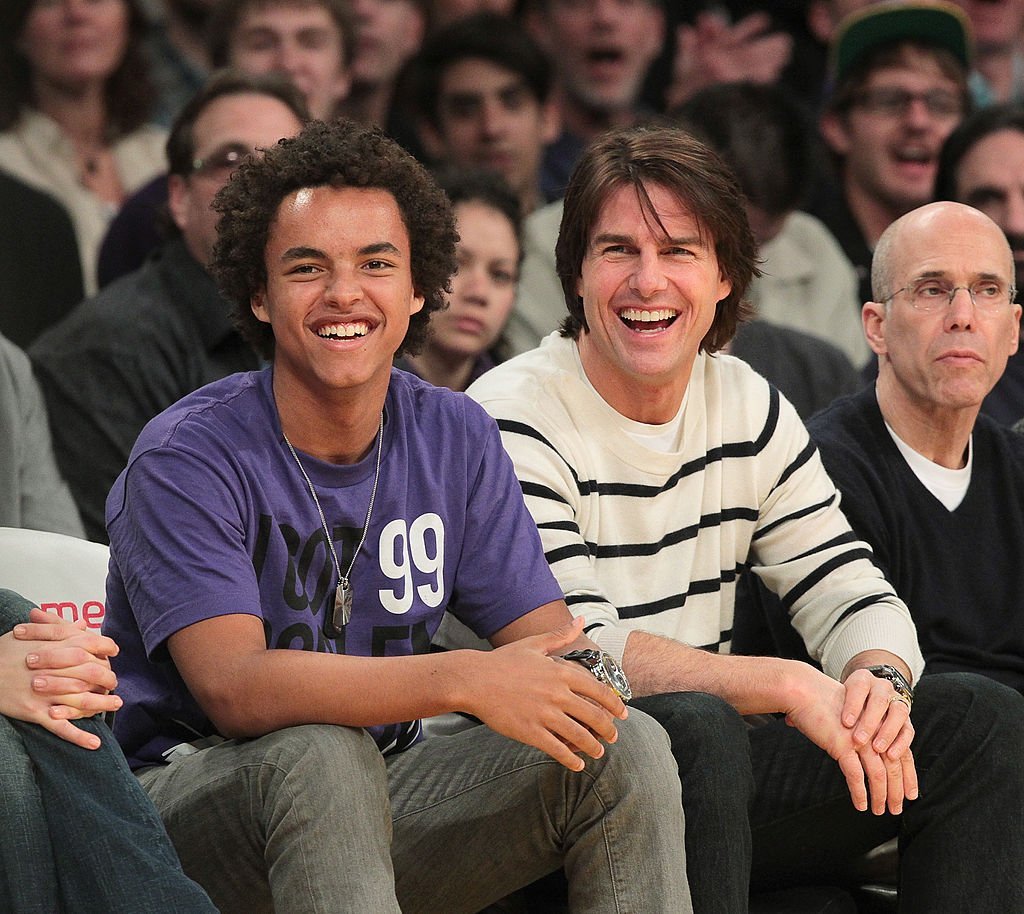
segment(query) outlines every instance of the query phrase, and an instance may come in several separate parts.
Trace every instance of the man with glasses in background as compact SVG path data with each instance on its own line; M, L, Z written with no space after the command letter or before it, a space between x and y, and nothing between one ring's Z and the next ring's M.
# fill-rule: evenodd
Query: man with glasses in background
M847 17L841 24L831 49L830 70L833 86L820 123L820 130L837 166L837 185L819 196L810 210L830 228L859 273L861 302L869 300L871 252L885 228L897 218L931 200L939 154L944 140L969 110L967 79L972 50L969 25L961 9L948 2L874 4Z
M1000 227L980 211L959 203L941 201L916 210L896 221L883 235L875 251L872 279L876 298L863 306L863 322L869 345L878 356L879 372L876 384L835 404L807 424L829 473L842 493L842 507L856 533L874 547L874 559L909 607L916 624L928 672L977 672L1024 692L1024 628L1018 608L1024 577L1019 548L1024 538L1024 438L979 413L982 401L1003 373L1007 360L1018 349L1021 306L1015 302L1014 261Z
M260 360L233 328L228 307L206 269L216 237L217 215L210 204L244 157L298 132L308 117L302 94L280 75L250 76L231 71L217 73L178 115L168 140L170 214L177 232L141 267L80 304L65 319L41 336L29 351L47 403L58 462L74 496L90 539L105 542L104 504L111 485L124 466L139 431L154 416L194 389L232 373L257 367Z

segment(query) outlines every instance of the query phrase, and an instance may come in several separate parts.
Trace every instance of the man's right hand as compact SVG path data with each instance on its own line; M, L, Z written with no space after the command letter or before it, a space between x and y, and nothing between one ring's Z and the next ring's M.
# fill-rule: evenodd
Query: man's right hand
M585 764L582 755L598 758L605 752L601 741L611 743L617 739L616 718L625 719L628 711L620 698L579 664L563 660L557 655L566 651L580 636L583 620L574 620L553 631L520 639L489 652L475 652L469 685L468 711L499 733L539 749L573 771L583 770Z
M894 815L901 814L904 800L917 798L917 777L911 750L908 746L896 759L890 753L877 751L870 742L859 744L854 738L854 729L843 724L842 719L847 696L845 686L806 664L799 664L790 706L784 709L787 723L793 726L837 761L845 777L852 801L858 810L865 811L870 807L873 814L880 815L887 810Z

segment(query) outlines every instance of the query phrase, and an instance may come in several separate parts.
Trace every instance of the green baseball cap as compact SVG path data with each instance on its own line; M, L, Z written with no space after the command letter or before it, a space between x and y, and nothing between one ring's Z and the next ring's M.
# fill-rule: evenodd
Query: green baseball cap
M852 13L840 23L830 49L829 67L832 83L840 82L853 66L866 54L880 46L903 40L912 40L948 50L969 70L973 54L973 37L969 21L962 9L955 4L938 0L930 2L904 2L896 1L873 4Z

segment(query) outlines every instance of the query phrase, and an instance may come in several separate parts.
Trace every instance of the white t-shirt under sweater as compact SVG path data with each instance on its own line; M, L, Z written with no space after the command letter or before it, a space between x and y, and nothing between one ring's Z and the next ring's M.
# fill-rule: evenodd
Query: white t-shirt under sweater
M837 678L853 655L870 648L886 649L905 660L916 678L924 666L911 617L839 510L836 491L792 406L742 361L726 355L697 356L684 408L681 451L652 450L626 435L583 375L574 342L552 334L535 350L516 357L484 375L468 390L497 420L551 565L574 615L585 615L589 635L620 659L630 630L646 630L706 649L729 652L737 577L749 565L789 606L794 626L829 675Z

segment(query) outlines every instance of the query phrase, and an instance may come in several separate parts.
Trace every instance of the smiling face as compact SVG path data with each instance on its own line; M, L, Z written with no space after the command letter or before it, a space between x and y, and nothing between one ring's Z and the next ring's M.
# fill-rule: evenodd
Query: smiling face
M534 36L550 56L556 67L565 92L574 103L597 112L612 113L630 110L639 96L646 73L662 45L665 19L658 4L652 0L546 0L545 9L533 25Z
M411 273L411 249L407 230L394 197L386 190L321 186L294 191L283 200L271 225L265 253L267 285L251 299L255 317L271 325L275 336L274 381L279 407L290 398L308 403L329 402L336 394L365 394L382 402L388 384L392 359L404 340L410 316L423 308L423 298L415 293Z
M452 290L448 308L431 317L432 333L428 346L454 358L476 358L495 344L511 312L515 298L519 256L519 246L512 223L502 212L480 201L466 201L455 206L455 213L460 240L457 245L458 270L452 279Z
M956 82L944 75L935 60L923 52L908 50L907 61L913 65L880 68L871 73L850 109L842 114L828 114L823 118L822 129L826 141L843 160L843 175L848 194L868 199L898 216L931 200L939 153L943 143L962 118L961 93ZM901 94L911 99L900 108L892 101ZM940 111L934 102L953 104L949 111ZM926 95L932 99L932 104L925 102Z
M16 44L31 66L34 80L64 88L74 89L90 82L103 82L114 73L124 56L128 39L128 8L123 0L37 0L28 15Z
M325 7L312 2L307 5L251 6L241 17L229 40L228 54L229 64L247 73L258 74L274 72L285 74L304 95L313 118L325 119L331 117L338 103L347 96L350 85L348 63L344 58L344 48L338 24Z
M580 334L579 351L587 377L603 398L623 415L641 422L656 423L670 421L680 406L700 344L715 318L717 303L728 295L732 288L721 272L712 239L674 195L659 185L645 185L661 226L642 206L635 189L625 185L610 193L592 230L577 286L589 330Z
M928 314L914 309L906 292L896 294L888 305L870 302L864 306L864 324L870 347L879 355L879 387L892 391L904 409L921 414L978 407L1004 371L1008 357L1018 349L1021 306L1009 304L994 313L975 308L966 290L957 291L951 304ZM1009 288L1014 277L1011 257L1000 229L982 213L956 203L938 203L913 211L896 225L888 274L893 291L929 278L954 286L968 286L981 280L991 280Z

